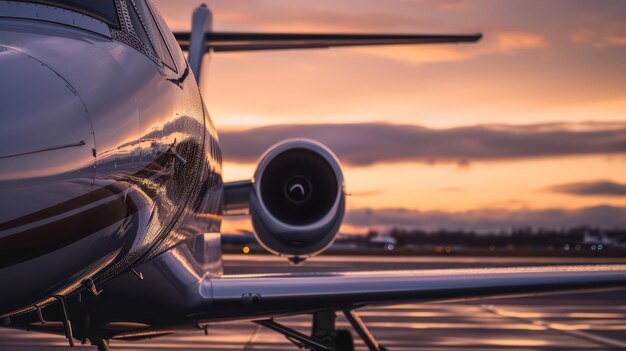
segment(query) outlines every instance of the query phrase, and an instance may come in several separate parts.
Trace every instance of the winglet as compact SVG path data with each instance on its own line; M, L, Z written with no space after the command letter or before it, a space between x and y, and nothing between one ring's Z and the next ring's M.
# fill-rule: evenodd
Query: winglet
M190 66L198 82L200 81L202 64L203 58L206 51L206 34L212 31L213 23L213 18L212 13L205 3L194 10L192 18L192 30L190 38L188 60Z

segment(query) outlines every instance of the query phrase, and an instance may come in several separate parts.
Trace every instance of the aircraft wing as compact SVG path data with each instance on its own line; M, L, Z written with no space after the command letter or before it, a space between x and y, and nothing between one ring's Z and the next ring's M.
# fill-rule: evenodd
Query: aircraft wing
M200 286L201 295L211 298L193 307L198 318L202 320L203 310L210 311L211 318L231 319L236 317L250 319L303 313L326 309L338 311L349 310L369 305L388 305L409 302L426 302L475 299L492 297L521 296L578 290L601 290L626 287L626 265L592 265L588 266L566 266L470 269L449 269L410 271L355 272L349 273L285 275L238 275L207 279Z
M459 35L421 35L399 34L323 34L301 33L257 33L235 32L206 32L205 37L205 52L228 52L287 49L305 49L353 46L386 45L421 44L468 43L477 42L482 38L482 34ZM191 38L191 32L178 32L174 34L183 51L189 49Z
M354 310L364 306L468 300L496 297L524 296L575 291L600 291L626 288L626 265L604 265L424 270L326 273L233 275L213 276L205 274L202 268L193 263L192 254L183 245L165 253L137 268L142 274L143 279L137 279L136 273L129 272L106 284L97 298L91 299L90 310L100 323L118 321L124 317L143 324L118 325L114 328L101 330L102 335L115 339L135 339L163 335L192 326L201 328L216 323L228 321L252 321L303 342L309 338L275 322L272 318L302 314L321 315L343 312L362 338L366 328ZM63 334L63 327L58 323L37 323L37 317L33 313L11 318L12 326ZM368 349L380 351L384 348L371 347ZM56 314L46 312L46 319ZM335 350L330 347L319 350Z

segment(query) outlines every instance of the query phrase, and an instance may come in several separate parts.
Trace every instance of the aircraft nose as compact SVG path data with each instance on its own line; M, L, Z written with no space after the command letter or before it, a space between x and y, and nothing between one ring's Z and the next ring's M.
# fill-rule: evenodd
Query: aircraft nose
M93 167L95 157L93 156L94 138L88 113L78 94L66 80L44 63L16 49L0 46L0 126L0 192L2 196L0 203L0 223L32 212L35 208L44 206L48 203L61 201L63 196L52 184L78 178L87 179L92 182L95 171Z

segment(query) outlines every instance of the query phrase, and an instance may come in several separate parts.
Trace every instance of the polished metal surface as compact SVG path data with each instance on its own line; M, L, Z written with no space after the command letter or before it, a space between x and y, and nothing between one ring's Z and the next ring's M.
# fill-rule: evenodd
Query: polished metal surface
M206 114L195 80L181 69L179 81L174 82L150 59L130 46L80 27L23 18L4 18L0 17L0 71L4 83L0 85L2 127L0 131L0 191L2 195L0 206L0 283L13 282L12 289L0 289L0 315L16 311L27 311L54 302L53 295L68 296L81 289L81 282L89 277L99 285L136 264L204 232L219 231L220 215L221 157L212 123L205 123ZM176 50L177 65L186 66L182 53L170 32L168 45Z
M0 1L0 18L19 18L47 22L52 22L68 26L75 27L93 32L111 38L111 32L107 24L94 18L83 14L52 6L47 6L43 4L39 4L11 1Z
M559 350L611 350L623 348L626 343L626 300L623 292L575 294L471 302L406 304L397 306L364 308L359 310L359 314L379 343L393 351L416 350L455 350L459 351L492 350L522 350L536 351ZM226 255L224 265L226 273L245 273L266 272L295 273L307 271L331 272L336 271L354 271L363 268L380 271L407 268L415 270L425 268L440 269L448 267L469 268L515 265L569 264L577 261L572 259L449 257L397 257L321 256L300 266L292 266L284 259L267 255ZM265 350L294 351L296 347L281 335L267 328L258 328L248 321L208 325L208 336L201 327L149 339L130 341L115 339L110 341L110 348L115 351L150 350L172 351L177 350ZM61 334L54 335L0 328L0 346L9 351L47 351L68 349L67 342ZM311 320L309 315L276 319L280 323L308 334ZM365 350L365 346L359 339L347 320L340 314L337 319L338 328L350 330L355 338L356 350ZM76 344L75 350L94 350L93 346ZM44 310L44 315L50 316L53 312ZM619 260L602 260L603 264Z
M212 294L211 302L222 306L227 313L220 316L218 311L213 310L208 318L231 318L232 311L253 316L266 316L302 313L327 308L340 310L372 305L417 301L439 301L462 300L498 296L524 296L549 292L620 287L626 286L626 265L614 266L571 266L448 270L400 271L317 274L283 275L250 275L213 278L201 284L201 294ZM249 304L241 297L249 294L257 297L257 302Z
M226 199L243 202L246 196L226 197L221 175L222 157L217 135L203 102L197 83L176 39L160 16L143 0L115 0L120 28L104 28L100 22L50 8L0 1L9 17L0 15L0 123L0 287L0 314L2 326L65 335L71 344L77 339L104 347L109 339L134 339L161 336L180 330L203 328L210 323L279 317L310 313L319 314L409 301L428 302L543 293L579 289L605 289L626 286L626 265L609 265L370 272L345 272L224 275L219 232ZM240 184L251 188L250 210L260 243L270 251L296 261L321 253L333 242L345 210L344 180L339 162L330 150L315 141L298 139L278 143L263 155L253 181ZM342 45L372 44L371 37L331 37ZM481 36L447 37L434 38L446 42L477 41ZM293 211L323 193L313 210ZM282 41L286 36L265 34L252 37ZM196 32L209 29L210 21L197 21ZM406 42L431 42L432 36L419 36ZM194 60L201 60L203 43L196 48ZM294 169L292 160L311 167ZM267 185L278 179L278 186L266 192ZM199 73L201 61L193 61L193 69ZM256 44L238 48L257 51ZM282 168L272 164L282 159ZM200 9L207 19L211 13Z
M192 329L200 325L220 322L286 316L328 309L340 311L375 305L390 305L405 302L463 301L502 296L526 296L570 290L600 290L626 287L626 265L580 265L504 268L431 269L408 271L375 271L302 273L295 270L290 273L223 275L218 270L220 251L216 249L203 256L195 254L195 242L186 242L135 268L145 278L140 280L132 270L108 283L102 293L96 298L83 301L68 301L70 309L81 315L81 304L88 303L90 324L82 329L76 328L74 333L85 336L100 335L109 338L118 338L165 333L171 329ZM38 330L50 330L46 325L37 325L37 314L17 316L11 321L18 325L30 325ZM122 327L116 324L120 321L131 321L138 324ZM219 248L219 242L213 241L210 246ZM212 270L207 269L207 265L214 265Z
M332 151L325 146L315 141L304 139L293 139L281 142L269 148L261 157L253 178L252 191L250 195L250 211L256 235L261 245L270 252L291 258L300 259L317 255L327 249L334 241L345 212L345 202L344 179L339 161ZM269 198L263 198L263 184L272 180L267 178L278 177L291 172L296 176L305 179L314 176L328 176L324 181L330 183L332 187L317 189L312 189L309 182L307 188L312 192L329 194L330 201L321 208L317 209L318 213L291 201L290 206L295 211L307 211L316 218L298 223L290 222L271 209L269 205L269 201L276 201L280 196ZM320 175L323 173L308 174L312 169L303 165L303 164L321 162L330 169L327 175ZM290 160L281 162L280 169L273 169L277 159L288 153L294 153ZM288 185L287 181L284 185L286 191ZM288 193L283 196L289 198ZM271 171L272 175L268 176Z
M232 215L249 214L250 202L250 195L253 189L253 182L249 180L242 181L228 182L224 184L224 205L223 209L225 215Z

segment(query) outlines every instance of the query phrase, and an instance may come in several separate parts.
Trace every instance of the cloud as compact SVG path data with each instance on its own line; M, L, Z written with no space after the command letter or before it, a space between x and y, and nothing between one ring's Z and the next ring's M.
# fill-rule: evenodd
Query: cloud
M465 45L463 47L451 46L438 45L416 46L396 46L374 47L360 47L349 49L353 52L361 54L373 56L415 65L432 63L455 62L464 61L480 55L485 51L470 48Z
M357 12L351 4L321 3L315 2L296 4L290 2L278 1L273 2L248 0L243 2L233 1L215 2L209 5L213 12L216 30L250 31L306 31L360 31L367 32L384 30L403 31L412 29L419 25L433 25L432 17L413 12L399 11L374 1L369 4L362 4ZM191 13L202 1L186 1L156 0L171 27L181 30L189 30ZM186 24L182 25L184 20Z
M577 29L569 36L572 43L587 45L596 48L601 48L622 46L626 46L626 23L622 22L608 22L600 20L591 22Z
M296 32L371 32L373 27L387 28L385 30L398 30L403 31L415 27L416 23L424 25L433 23L430 20L418 18L404 14L388 12L343 12L318 8L311 8L304 11L300 8L296 7L289 7L281 10L279 18L275 12L268 11L264 17L275 16L275 21L271 23L262 23L257 26L258 30L266 31L285 32L291 31ZM261 17L263 17L263 10L255 12Z
M352 51L373 56L381 57L397 61L413 64L419 64L463 61L481 56L499 54L504 54L511 55L519 52L537 49L545 48L549 46L545 38L537 34L522 32L501 32L499 33L487 33L483 40L479 44L449 45L434 45L370 47L365 47L353 48Z
M453 12L468 11L476 4L465 1L457 0L451 0L443 1L439 0L436 4L437 8L441 11L446 12Z
M548 46L546 40L541 36L533 33L515 32L505 32L496 34L495 47L498 52L509 53L521 50L544 48Z
M626 229L626 207L602 205L598 206L569 209L554 208L548 209L508 209L486 208L468 211L455 212L437 211L423 211L400 208L387 208L379 209L361 208L348 210L343 223L344 233L363 233L370 229L384 230L393 228L412 229L417 229L429 231L446 230L457 230L481 232L491 232L508 231L516 228L567 229L582 226L587 226L608 229ZM239 232L252 229L249 216L229 217L223 223L223 232Z
M494 209L483 209L461 212L427 211L420 211L404 209L356 209L348 211L346 218L344 222L352 227L361 228L377 227L382 228L399 228L433 230L445 229L452 230L496 231L524 227L529 227L548 229L570 228L585 225L606 228L626 228L626 207L596 206L572 210L560 209L539 209L535 210L527 209L514 210Z
M587 182L579 182L556 185L548 188L549 191L571 195L588 196L616 196L614 197L626 196L626 184L623 184L605 180L599 180L601 181Z
M482 125L443 129L432 129L419 126L381 123L346 124L290 125L279 125L242 130L229 130L221 132L221 143L225 160L240 163L254 163L262 152L273 144L285 139L294 138L308 138L317 140L332 148L344 163L357 166L367 166L379 163L420 162L429 164L450 163L465 165L475 161L493 161L562 156L622 154L626 153L626 123L552 123L516 126L510 125Z

